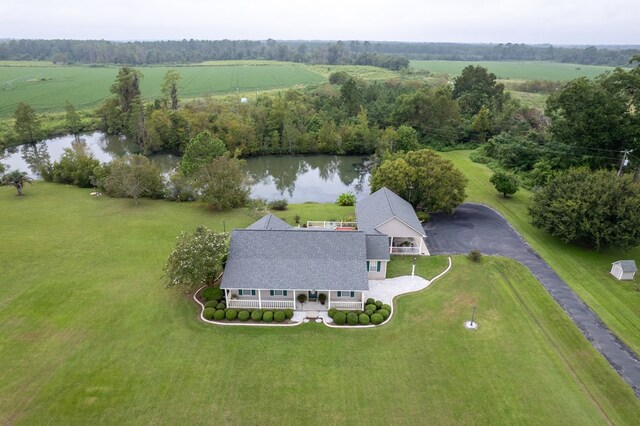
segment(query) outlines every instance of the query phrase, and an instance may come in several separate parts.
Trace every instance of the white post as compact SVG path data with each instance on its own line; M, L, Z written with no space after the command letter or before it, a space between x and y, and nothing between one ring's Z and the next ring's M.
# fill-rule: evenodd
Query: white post
M296 305L295 290L292 291L293 299L293 308L295 311Z
M392 235L391 240L390 246L389 250L391 254L392 253L393 241L394 237Z
M258 291L259 309L262 309L261 298L261 291L260 289L256 290Z
M364 292L360 292L361 296L361 310L364 310L364 301L365 303L364 296Z
M331 296L331 291L328 291L328 309L332 308L331 307L331 299L330 294Z
M415 273L415 264L413 264L412 267L412 275L411 273L412 278L414 277Z
M230 303L229 293L228 295L228 289L225 289L225 298L227 305L228 307Z

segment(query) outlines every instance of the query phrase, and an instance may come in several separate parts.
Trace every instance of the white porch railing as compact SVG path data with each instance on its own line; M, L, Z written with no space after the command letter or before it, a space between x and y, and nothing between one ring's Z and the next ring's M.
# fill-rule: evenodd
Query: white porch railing
M290 300L286 301L262 300L262 308L269 309L295 309L294 301Z
M331 308L340 309L362 309L362 302L353 301L351 302L333 302L333 300L330 304Z
M259 308L259 300L247 300L235 299L232 299L228 300L227 305L230 308Z
M307 228L311 228L336 229L357 229L357 222L328 221L307 221Z
M393 254L420 254L420 247L390 247L390 253Z

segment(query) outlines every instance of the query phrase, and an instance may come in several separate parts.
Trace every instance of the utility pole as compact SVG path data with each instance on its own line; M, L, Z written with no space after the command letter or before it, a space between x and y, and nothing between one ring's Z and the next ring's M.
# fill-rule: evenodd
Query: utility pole
M623 156L617 175L617 177L620 177L622 174L624 167L626 167L628 164L629 163L628 156L634 150L626 150L623 152Z

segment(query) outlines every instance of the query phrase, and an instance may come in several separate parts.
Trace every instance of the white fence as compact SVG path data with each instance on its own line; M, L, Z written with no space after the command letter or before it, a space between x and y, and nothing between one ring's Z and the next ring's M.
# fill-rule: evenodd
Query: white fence
M262 303L262 308L271 309L295 309L295 305L293 301L289 300L290 301L279 301L267 300L263 300Z
M228 300L227 305L230 308L259 308L259 300L245 300L232 299Z
M307 221L307 228L312 228L335 229L357 229L357 222L328 221Z
M390 247L390 253L393 254L420 254L420 248L418 247Z
M357 310L362 309L362 302L331 302L330 305L331 308L340 309L353 309Z

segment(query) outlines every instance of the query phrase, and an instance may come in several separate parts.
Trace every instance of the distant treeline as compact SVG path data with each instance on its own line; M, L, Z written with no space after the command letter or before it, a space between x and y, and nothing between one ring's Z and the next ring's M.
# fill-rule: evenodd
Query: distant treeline
M640 53L639 48L593 47L561 47L549 45L501 44L420 43L398 42L341 41L335 42L305 41L277 41L270 39L265 41L239 40L214 40L146 41L120 42L100 40L8 40L0 41L0 60L50 60L57 63L114 64L129 64L133 65L194 63L211 60L237 60L260 59L322 64L344 64L371 65L396 70L408 67L408 59L457 60L461 61L484 60L515 60L548 61L596 65L622 66L627 64L630 57Z

